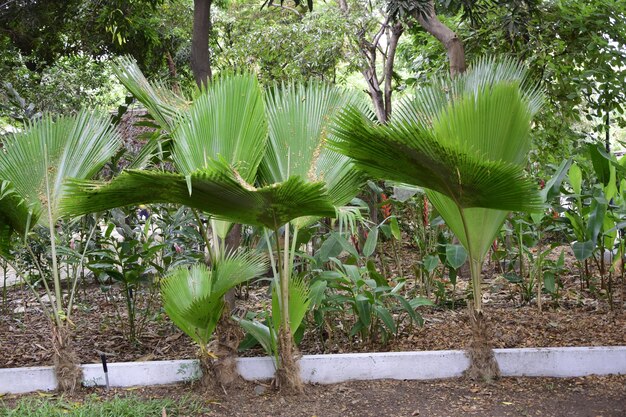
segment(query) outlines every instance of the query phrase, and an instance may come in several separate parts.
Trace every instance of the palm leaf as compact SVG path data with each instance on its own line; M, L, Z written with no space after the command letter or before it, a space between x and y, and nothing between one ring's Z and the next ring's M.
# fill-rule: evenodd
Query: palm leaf
M82 111L75 116L54 118L50 116L45 116L28 125L24 132L9 137L4 144L4 151L0 156L0 178L11 182L13 189L25 201L25 208L33 212L33 219L47 219L49 216L41 216L42 211L49 208L53 222L59 217L59 204L65 193L64 181L68 178L89 178L99 171L104 163L112 157L120 143L120 138L114 131L107 116L94 112Z
M349 158L325 147L325 143L331 135L331 128L342 108L349 104L359 104L356 94L332 86L319 83L311 83L306 86L298 84L283 85L281 89L277 87L268 93L266 105L269 128L269 144L260 168L262 182L271 183L284 181L291 176L296 175L310 182L324 181L329 195L334 206L346 205L355 195L364 181L363 175L354 168ZM312 219L301 219L301 228Z
M516 140L527 136L530 115L521 101L515 85L499 84L486 88L485 93L476 97L468 95L443 109L438 117L432 121L432 129L427 129L426 124L401 119L386 126L375 125L367 120L354 108L343 113L335 130L339 140L331 142L331 147L355 160L356 165L373 176L421 186L448 195L462 208L481 207L503 210L538 210L542 205L535 184L527 178L519 162L519 154L527 154L528 141L514 147L515 155L511 158L511 145L489 151L491 142L506 142L511 137ZM486 122L493 119L486 127L475 127L474 121Z
M223 297L226 292L237 285L263 274L267 268L267 262L263 256L250 253L231 253L215 264L213 271L202 265L196 265L189 270L185 268L176 269L162 282L161 289L165 310L175 324L201 346L206 346L221 316L224 305Z
M219 318L223 305L218 302L208 302L207 298L211 297L211 291L213 283L212 273L205 265L195 265L190 270L183 268L176 269L165 278L161 284L161 292L165 311L173 322L185 333L202 346L206 346L211 333L209 325L216 321L215 316Z
M339 121L337 131L338 140L331 143L335 149L354 158L357 166L373 175L427 188L428 197L469 253L475 308L481 311L481 266L489 246L502 224L509 210L533 211L542 209L542 199L535 184L524 175L523 169L530 146L529 134L531 118L541 108L542 92L529 84L521 67L511 61L497 62L491 58L479 62L472 71L453 79L435 81L432 86L419 90L414 98L400 105L389 125L383 126L376 125L353 109L344 113Z
M236 172L223 162L212 161L208 168L197 171L186 177L181 174L147 171L126 171L107 184L90 181L73 181L68 184L71 198L65 199L63 207L64 213L73 216L122 206L153 203L171 203L184 205L210 213L222 219L253 225L261 225L274 229L295 218L303 216L333 216L334 209L327 196L322 183L308 184L298 177L291 177L285 182L256 189L241 179Z
M159 124L161 128L169 132L173 132L178 115L190 105L184 98L177 95L168 88L162 83L154 82L152 83L147 80L139 68L134 58L127 56L117 58L114 62L113 71L119 80L133 95L138 100L144 105L154 120Z
M242 253L230 253L223 259L216 263L214 272L215 278L213 292L221 296L227 293L233 287L251 279L261 276L266 272L268 267L267 258L263 255L250 252L244 252Z
M302 322L305 316L311 301L309 287L301 277L291 276L289 283L289 300L288 309L290 329L292 334L294 334ZM280 289L275 285L272 292L272 320L276 335L279 331L279 327L282 322L282 314L284 314L280 307L279 294Z
M245 181L252 183L256 176L256 172L265 151L267 138L267 125L261 89L255 76L248 74L222 76L212 83L194 102L187 112L178 119L177 128L173 133L174 145L174 161L179 172L187 174L207 166L210 160L221 158L237 168L239 173Z
M17 194L9 182L0 180L0 256L9 257L12 238L15 232L25 234L36 221L27 207L24 200Z

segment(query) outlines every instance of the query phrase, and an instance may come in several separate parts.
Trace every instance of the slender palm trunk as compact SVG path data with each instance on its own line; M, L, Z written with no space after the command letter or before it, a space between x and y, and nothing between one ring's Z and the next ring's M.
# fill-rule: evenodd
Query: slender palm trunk
M298 362L299 353L294 340L291 330L289 312L289 282L292 271L292 259L289 252L289 229L290 225L286 224L284 229L285 231L284 247L282 249L283 258L281 266L281 254L280 241L277 229L275 234L276 238L277 254L280 288L279 292L281 315L281 320L278 337L278 365L276 373L276 382L278 386L283 392L297 394L303 392L303 384L300 375L300 370Z
M478 380L486 382L490 382L496 379L500 376L500 371L493 352L491 337L488 324L482 308L482 293L481 289L482 279L482 275L481 271L483 263L482 259L474 259L470 254L470 264L471 278L473 289L473 302L468 304L468 311L471 330L471 340L467 352L470 359L470 365L466 372L466 376L473 380Z
M469 303L468 308L469 319L471 327L471 340L467 351L470 361L470 365L465 374L469 379L488 382L492 381L500 376L500 370L493 353L490 333L482 308L482 266L484 262L484 255L480 255L476 254L470 240L470 235L466 217L463 208L458 211L461 215L466 237L467 250L469 256L471 280L473 289L473 302Z

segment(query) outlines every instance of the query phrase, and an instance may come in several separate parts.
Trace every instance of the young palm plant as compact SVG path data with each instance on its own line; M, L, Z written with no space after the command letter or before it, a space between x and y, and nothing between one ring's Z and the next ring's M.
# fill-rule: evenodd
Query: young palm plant
M353 108L341 116L336 133L340 139L332 143L333 148L353 158L357 166L373 176L421 186L428 189L428 195L433 204L468 252L473 292L473 304L469 307L473 333L469 353L472 365L468 371L469 377L489 380L495 378L499 372L490 347L483 314L481 287L481 269L487 251L509 211L534 211L542 209L542 202L536 184L524 174L524 169L530 147L530 131L532 116L539 110L542 100L542 93L528 83L524 68L510 60L483 59L465 74L452 79L435 80L432 86L419 90L412 99L403 102L388 125L375 125Z
M291 239L291 221L296 219L294 233L304 224L320 217L334 217L336 205L346 204L356 193L362 177L352 169L349 159L325 149L323 145L328 135L331 121L349 96L338 90L316 84L309 87L290 86L282 90L276 89L268 100L269 142L267 153L264 142L248 145L239 144L227 134L241 129L267 141L267 124L264 112L262 120L250 117L251 106L235 109L219 105L219 101L208 111L193 113L198 100L190 107L189 114L182 115L173 132L173 159L181 173L131 170L123 173L108 184L78 180L70 184L74 199L66 208L76 215L124 205L165 202L183 204L210 214L215 218L253 225L261 225L277 233L285 224L285 251L278 247L278 267L274 267L281 311L289 313L289 288L296 238ZM278 380L282 387L299 391L301 386L288 314L282 314L279 347ZM205 119L226 122L217 126L202 126ZM241 99L243 92L227 95L233 100ZM258 179L256 173L260 163L262 167ZM258 86L243 91L258 91Z
M330 200L336 209L346 204L354 198L363 182L363 175L355 170L350 159L329 149L325 145L331 134L331 130L338 114L345 106L360 104L356 95L329 85L311 83L307 86L292 84L275 88L269 91L266 102L269 128L269 145L260 167L260 182L265 183L282 183L295 176L309 183L323 182L326 186ZM318 219L313 215L294 219L284 225L284 243L281 260L281 248L277 245L277 264L274 281L273 324L276 328L278 357L277 382L288 390L300 391L302 386L297 360L298 354L293 335L303 318L309 303L308 290L304 284L292 276L298 231ZM277 237L280 223L276 223L274 230Z
M204 265L197 265L189 269L182 267L171 272L164 280L161 285L161 290L165 311L172 320L179 328L199 345L200 349L198 356L202 375L201 383L205 388L214 385L216 370L214 370L215 349L210 348L209 344L212 340L212 336L225 307L224 296L229 290L246 281L259 276L265 272L267 267L265 257L250 253L231 253L224 256L209 268ZM234 362L222 368L226 369L236 369L235 358L230 357L225 360ZM230 375L233 380L236 375Z
M61 390L71 391L80 383L81 375L71 344L72 293L67 304L63 301L57 255L57 223L63 214L61 203L68 191L63 182L69 178L85 179L93 177L113 155L121 141L113 129L108 117L94 112L82 111L75 116L54 118L48 115L31 123L24 132L9 137L4 143L4 152L0 153L0 179L3 183L4 194L0 199L0 206L3 210L0 216L0 228L6 238L14 230L22 234L28 248L28 230L38 224L49 229L52 266L53 292L45 285L51 305L43 307L49 314L52 326L52 339L57 379Z

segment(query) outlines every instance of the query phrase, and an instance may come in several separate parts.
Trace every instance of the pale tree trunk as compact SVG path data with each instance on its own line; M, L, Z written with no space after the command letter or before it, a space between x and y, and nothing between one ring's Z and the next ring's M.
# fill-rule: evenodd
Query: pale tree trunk
M442 43L446 49L450 67L450 73L452 77L465 72L465 57L463 45L457 34L441 22L436 15L434 7L434 2L431 1L428 6L427 14L423 15L418 13L416 17L420 25L430 34Z
M209 52L209 35L211 28L211 18L210 11L213 0L194 0L194 12L191 53L191 66L194 78L198 86L205 85L212 77Z

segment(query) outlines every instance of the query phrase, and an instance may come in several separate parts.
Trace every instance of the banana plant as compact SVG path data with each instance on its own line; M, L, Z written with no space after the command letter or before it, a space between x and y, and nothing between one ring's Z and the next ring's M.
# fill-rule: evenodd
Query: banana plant
M52 266L53 290L49 288L45 279L43 281L51 304L44 307L51 318L55 361L59 385L62 390L73 390L80 381L81 373L75 362L75 355L71 349L71 333L70 329L73 295L76 285L76 279L72 284L72 291L66 306L63 301L57 255L57 223L64 214L61 203L68 193L65 181L69 178L85 179L93 177L113 155L121 143L119 136L115 133L108 117L96 112L81 111L77 115L57 118L47 115L28 124L24 132L12 135L3 142L3 150L0 154L0 180L2 184L0 195L0 228L4 243L13 230L19 232L28 248L28 231L37 225L49 229Z
M536 211L542 209L542 201L535 183L523 172L530 147L530 133L532 116L539 110L542 102L542 93L527 81L525 70L511 60L482 59L469 72L453 79L434 80L431 86L418 90L414 97L403 102L396 111L395 117L386 125L377 125L354 108L342 113L335 132L339 139L331 143L332 148L354 159L356 166L373 176L425 187L431 201L468 253L473 291L473 307L470 311L473 327L470 375L487 379L498 376L497 365L486 342L485 326L482 316L481 270L486 253L509 211Z

